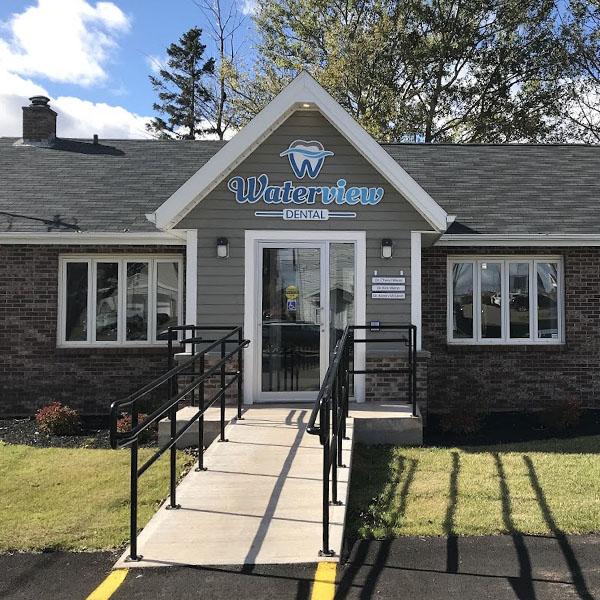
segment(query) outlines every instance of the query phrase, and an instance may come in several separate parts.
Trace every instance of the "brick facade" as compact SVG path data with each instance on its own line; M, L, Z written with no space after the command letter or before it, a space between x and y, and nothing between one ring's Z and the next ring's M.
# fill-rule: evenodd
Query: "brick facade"
M365 400L381 402L409 402L408 374L386 374L376 373L365 375ZM417 358L417 400L423 413L427 400L427 389L429 352L419 352ZM393 369L408 368L408 354L403 356L389 355L366 355L366 369Z
M448 411L459 398L468 397L494 411L526 411L544 408L566 397L578 397L586 407L600 408L600 248L455 248L436 247L423 250L422 275L422 303L423 349L431 352L428 373L428 400L430 413ZM544 255L562 256L564 263L566 344L558 346L451 346L446 343L447 256L478 255Z
M159 246L90 247L82 246L0 245L0 415L4 416L32 414L38 407L52 400L62 401L86 414L106 414L112 401L123 397L166 369L167 361L166 348L57 348L58 271L59 255L70 254L175 254L183 252L182 248Z

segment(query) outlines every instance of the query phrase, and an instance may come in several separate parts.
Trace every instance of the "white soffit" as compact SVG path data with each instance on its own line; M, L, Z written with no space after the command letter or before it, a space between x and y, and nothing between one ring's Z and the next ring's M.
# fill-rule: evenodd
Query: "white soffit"
M162 230L173 228L209 193L244 160L276 129L295 111L304 109L319 110L327 119L353 146L423 217L437 232L446 231L447 214L433 199L307 72L302 72L271 101L264 109L161 205L150 218Z

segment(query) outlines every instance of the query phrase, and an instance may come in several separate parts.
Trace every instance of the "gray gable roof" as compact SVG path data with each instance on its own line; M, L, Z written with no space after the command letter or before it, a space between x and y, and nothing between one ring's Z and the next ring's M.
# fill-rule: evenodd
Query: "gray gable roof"
M60 140L51 148L16 145L14 139L0 138L0 232L61 231L73 230L67 225L74 225L87 232L103 231L120 232L126 229L133 232L156 231L154 225L145 219L145 214L156 209L225 143L219 142L132 140L103 140L96 146L90 141ZM25 218L5 216L2 212L57 221L54 226Z
M206 141L102 140L98 146L86 141L60 140L51 148L18 146L14 139L0 138L0 232L67 231L77 227L86 232L156 231L144 214L153 212L225 143ZM398 144L382 146L448 213L457 217L450 233L526 234L531 233L600 233L600 147L577 145L438 145ZM43 219L48 222L36 221L25 217Z
M385 145L387 152L449 213L458 217L448 233L524 234L549 233L600 233L600 146L569 145L424 145Z

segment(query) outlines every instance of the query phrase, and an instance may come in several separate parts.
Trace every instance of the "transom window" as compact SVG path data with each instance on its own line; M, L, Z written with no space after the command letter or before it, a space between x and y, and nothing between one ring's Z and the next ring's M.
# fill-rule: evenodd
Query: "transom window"
M166 338L167 327L180 324L182 315L182 257L114 256L66 256L60 258L59 281L59 308L58 341L60 345L145 345L163 343Z
M448 262L448 339L449 343L476 344L562 343L564 339L562 261L555 257L518 257L502 258L489 256L485 257L451 258Z

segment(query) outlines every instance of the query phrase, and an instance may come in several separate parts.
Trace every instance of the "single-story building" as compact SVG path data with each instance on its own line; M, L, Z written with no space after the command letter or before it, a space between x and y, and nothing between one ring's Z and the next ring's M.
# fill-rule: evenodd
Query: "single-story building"
M245 354L244 402L314 400L338 334L348 324L414 324L417 329L419 398L430 414L446 412L467 396L497 411L539 409L573 395L590 408L600 405L600 148L586 145L528 145L379 144L309 75L302 73L230 141L76 140L56 138L56 114L45 97L34 97L23 110L23 139L0 138L0 405L3 416L30 414L47 401L60 400L91 415L107 413L111 402L131 392L166 369L165 329L172 324L242 325L251 343ZM355 376L355 400L402 399L395 377ZM355 352L357 365L385 365L404 360L396 348L362 344Z

